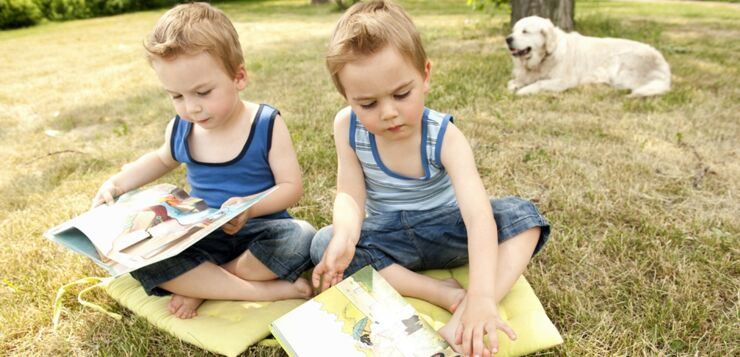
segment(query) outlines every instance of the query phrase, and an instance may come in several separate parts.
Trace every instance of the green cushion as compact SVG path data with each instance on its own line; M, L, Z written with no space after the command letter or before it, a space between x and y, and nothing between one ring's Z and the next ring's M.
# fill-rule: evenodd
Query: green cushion
M180 339L209 351L229 356L237 355L256 343L275 345L272 339L263 340L270 335L268 326L273 320L301 304L304 300L288 300L273 302L206 301L199 308L197 317L187 320L178 319L169 312L167 307L170 297L147 296L137 281L126 273L104 286L109 295L136 314L144 317L154 325ZM562 343L562 338L545 313L544 309L525 278L521 277L499 305L500 314L515 331L518 337L517 341L510 341L503 333L499 332L499 357L524 355L555 346ZM408 298L409 302L416 308L420 315L436 329L441 328L451 315L446 310L420 300ZM435 270L424 273L439 278L455 277L463 286L467 286L467 266L451 270Z
M496 357L517 356L526 355L561 344L563 341L556 327L552 324L539 300L523 275L517 281L509 292L498 305L499 313L502 317L515 332L518 340L512 341L502 332L498 332L499 349ZM412 298L406 298L427 322L436 329L441 328L450 318L450 313L444 309L424 301ZM448 270L427 270L424 274L442 279L453 277L464 287L468 287L468 266Z
M268 328L270 322L301 304L304 300L286 300L274 302L256 302L213 300L206 301L198 308L198 316L192 319L182 320L173 315L168 311L169 296L148 296L139 283L127 273L115 279L105 287L108 294L121 304L136 314L143 317L160 329L184 341L209 351L229 356L235 356L271 334Z

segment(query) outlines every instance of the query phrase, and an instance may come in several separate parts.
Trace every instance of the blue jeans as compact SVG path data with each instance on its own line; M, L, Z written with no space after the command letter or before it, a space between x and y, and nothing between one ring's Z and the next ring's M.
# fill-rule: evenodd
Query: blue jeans
M149 295L168 295L167 291L157 286L175 278L207 261L217 265L223 265L238 257L248 250L282 280L294 281L312 264L308 253L312 238L316 232L314 227L306 221L294 219L270 219L254 218L248 220L242 229L235 235L228 235L220 229L192 245L178 255L144 267L131 272L132 277L139 281Z
M362 224L360 237L353 259L344 274L348 276L367 265L372 265L377 271L395 263L399 264L411 270L446 269L468 264L468 249L467 232L458 206L447 206L425 211L398 211L367 217ZM497 237L499 243L511 238L531 228L540 227L541 231L534 255L540 250L549 237L550 226L532 202L515 197L507 197L500 199L490 199L498 231ZM332 237L332 225L320 229L311 242L311 258L314 264L318 264Z

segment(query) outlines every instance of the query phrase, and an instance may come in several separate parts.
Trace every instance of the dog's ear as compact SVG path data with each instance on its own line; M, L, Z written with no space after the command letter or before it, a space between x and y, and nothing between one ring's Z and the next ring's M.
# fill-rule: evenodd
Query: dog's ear
M557 36L554 25L552 23L549 19L547 19L545 28L542 29L542 34L545 41L545 48L547 55L552 54L555 50L557 46L558 41L557 40Z

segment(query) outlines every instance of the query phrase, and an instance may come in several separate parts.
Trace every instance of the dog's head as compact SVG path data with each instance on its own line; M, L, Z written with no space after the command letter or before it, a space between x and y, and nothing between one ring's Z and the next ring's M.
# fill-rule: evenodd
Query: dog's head
M552 54L557 46L557 42L555 28L553 24L550 20L536 16L530 16L521 19L514 25L512 33L506 38L506 42L511 54L515 59L524 62L527 68L534 68L546 57L550 54Z

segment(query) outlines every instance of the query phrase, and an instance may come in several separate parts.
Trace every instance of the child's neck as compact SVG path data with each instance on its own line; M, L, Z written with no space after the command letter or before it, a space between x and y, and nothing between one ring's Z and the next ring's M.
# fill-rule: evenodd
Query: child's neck
M212 163L222 163L227 162L237 157L244 147L249 136L253 117L258 105L251 103L247 103L240 101L239 107L235 107L233 112L229 119L217 127L206 130L199 128L195 128L188 139L190 147L190 154L192 158L198 161Z
M421 151L420 147L422 138L421 135L421 129L417 132L401 140L388 140L378 136L375 137L375 142L380 159L387 168L396 173L409 177L419 177L424 176L424 170L421 158Z
M240 98L236 103L233 111L231 116L221 125L217 129L221 131L228 131L233 129L241 125L245 120L249 122L248 113L249 111L246 104Z
M420 145L421 135L421 128L419 125L415 133L406 137L399 139L387 139L380 135L375 135L375 141L377 146L385 148L392 150L402 149L411 145Z

